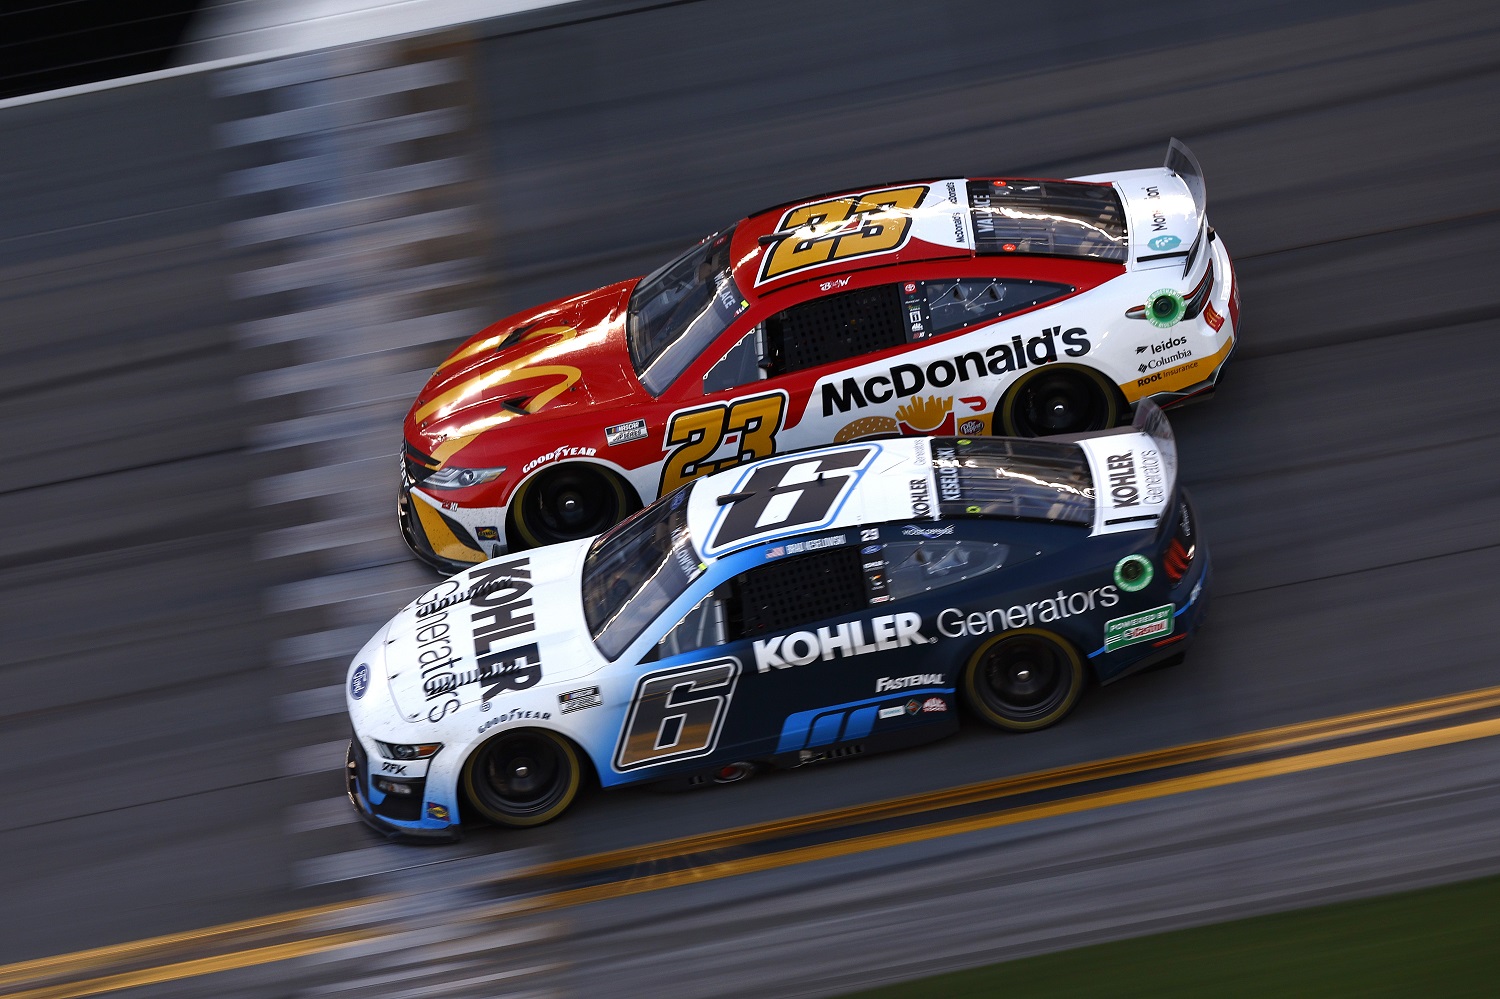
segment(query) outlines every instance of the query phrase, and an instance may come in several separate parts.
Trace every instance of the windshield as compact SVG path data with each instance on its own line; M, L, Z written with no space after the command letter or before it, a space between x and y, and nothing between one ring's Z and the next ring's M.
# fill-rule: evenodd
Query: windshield
M705 240L641 280L631 295L628 312L628 339L631 361L643 385L654 395L660 395L707 348L748 305L732 278L729 249L734 229L730 228Z
M941 513L945 518L974 517L1041 520L1092 525L1094 509L1094 485L1083 450L1075 444L1046 441L997 438L933 438L932 451Z
M686 512L689 483L611 529L592 544L583 566L582 593L587 625L600 652L612 662L704 571L689 539Z

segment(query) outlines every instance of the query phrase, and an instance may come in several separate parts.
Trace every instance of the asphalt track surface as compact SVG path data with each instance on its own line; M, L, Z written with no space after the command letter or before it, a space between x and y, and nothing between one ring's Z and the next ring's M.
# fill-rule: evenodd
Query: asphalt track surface
M1216 564L1213 616L1186 664L1091 693L1064 725L1015 739L974 727L923 749L761 778L744 786L671 797L634 790L587 798L562 823L522 834L476 833L453 855L559 859L1493 686L1500 541L1500 289L1491 260L1500 236L1500 15L1483 3L1098 7L1004 15L987 4L728 4L704 1L484 38L473 44L493 314L647 269L677 246L766 203L864 181L996 171L1062 176L1158 162L1169 134L1188 140L1206 168L1212 221L1236 259L1246 327L1218 398L1174 415L1184 467ZM23 960L359 896L360 882L298 886L302 847L284 820L311 780L337 795L336 773L286 779L275 761L300 740L338 738L337 719L291 727L277 720L265 588L279 582L252 550L266 518L250 495L279 458L245 447L266 407L242 404L236 385L275 359L234 349L232 278L247 262L221 235L240 209L226 204L206 83L192 76L140 89L0 112L0 385L7 477L0 489L0 758L10 761L0 852L6 859L0 961ZM598 995L810 995L1093 940L1500 871L1500 743L1489 737L569 907L530 946L544 992ZM400 584L361 605L373 628L424 578L391 544L369 544ZM378 845L348 826L347 850ZM191 980L159 993L198 995Z

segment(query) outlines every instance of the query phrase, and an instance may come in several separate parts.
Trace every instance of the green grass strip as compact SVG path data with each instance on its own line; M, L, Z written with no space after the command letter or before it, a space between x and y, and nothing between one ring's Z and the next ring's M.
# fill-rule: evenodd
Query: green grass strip
M1011 961L856 993L857 999L974 999L981 997L1123 999L1314 997L1500 997L1500 876L1485 879L1170 932Z

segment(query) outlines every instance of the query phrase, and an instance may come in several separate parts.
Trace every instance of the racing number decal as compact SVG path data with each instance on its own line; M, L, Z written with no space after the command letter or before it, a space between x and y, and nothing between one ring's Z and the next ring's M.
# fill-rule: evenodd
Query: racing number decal
M764 534L780 534L817 528L830 520L879 447L870 444L812 457L794 457L757 466L735 490L744 497L725 506L705 552L712 553Z
M616 752L614 769L621 771L703 756L713 752L716 747L741 668L738 658L726 657L706 663L700 663L645 675L638 680Z
M903 245L911 227L910 211L918 206L929 189L925 186L911 186L800 205L785 214L777 228L781 234L766 253L758 283L776 278L800 269L859 256L893 251Z
M777 435L785 415L787 399L785 392L776 392L674 413L667 427L665 446L671 450L664 465L658 495L663 495L694 478L774 454ZM708 460L725 443L727 435L735 435L736 453L716 461Z

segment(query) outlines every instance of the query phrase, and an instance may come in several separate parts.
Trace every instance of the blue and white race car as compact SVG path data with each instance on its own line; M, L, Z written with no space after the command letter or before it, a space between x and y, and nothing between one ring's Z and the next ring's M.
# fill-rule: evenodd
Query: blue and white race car
M468 816L508 826L533 826L561 815L589 777L606 787L649 781L735 782L762 766L790 766L928 741L956 731L960 703L994 727L1022 731L1051 725L1070 711L1090 677L1105 683L1181 654L1205 612L1209 564L1188 499L1176 482L1176 451L1168 423L1153 403L1142 402L1132 427L1054 438L937 437L871 440L783 455L704 477L678 488L603 535L495 559L453 576L413 601L373 637L351 662L346 697L354 732L347 765L350 797L367 822L396 837L454 838Z

